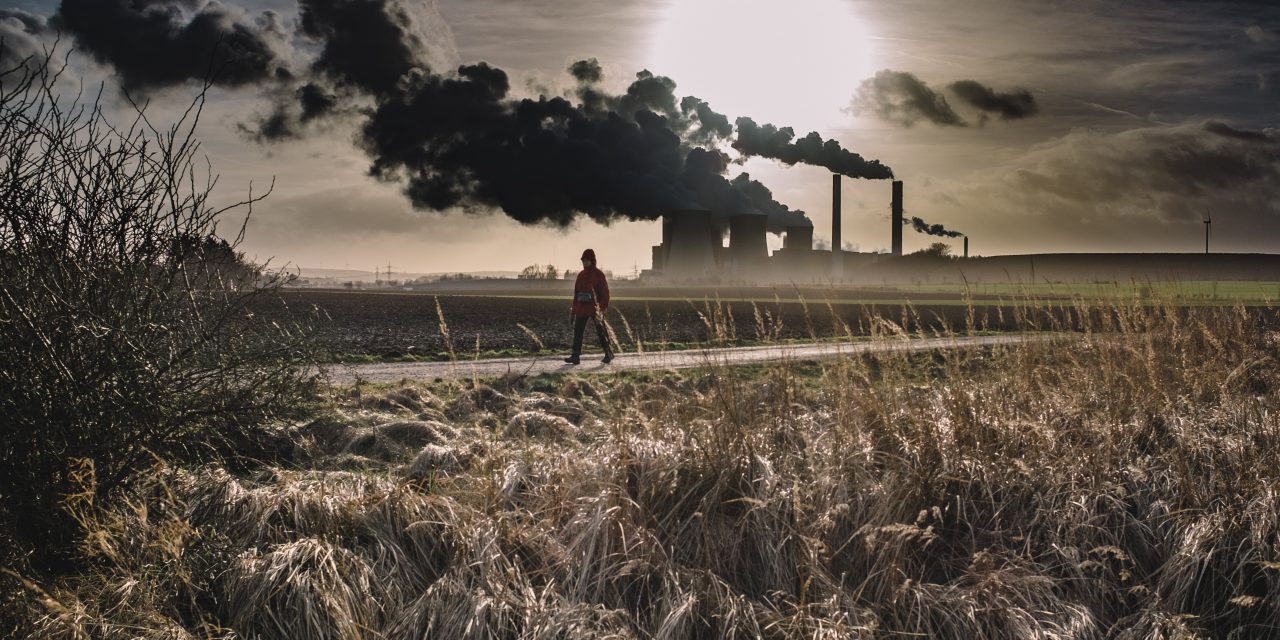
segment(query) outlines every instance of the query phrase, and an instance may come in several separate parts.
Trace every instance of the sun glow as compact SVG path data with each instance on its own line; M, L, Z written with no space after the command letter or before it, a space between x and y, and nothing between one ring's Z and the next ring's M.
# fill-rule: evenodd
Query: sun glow
M669 76L677 82L679 95L694 95L708 101L713 108L732 117L748 116L759 121L794 127L800 135L812 129L821 131L850 122L850 116L844 112L858 83L873 73L874 65L866 31L847 0L674 0L656 27L647 61L652 72Z

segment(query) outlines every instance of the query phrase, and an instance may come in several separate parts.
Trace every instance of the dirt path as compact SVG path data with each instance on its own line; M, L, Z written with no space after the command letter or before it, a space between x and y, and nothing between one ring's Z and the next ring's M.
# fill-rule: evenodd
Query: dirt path
M634 370L660 370L749 364L773 361L816 359L873 352L914 351L949 348L1013 345L1045 341L1048 336L998 335L988 336L902 340L887 340L840 343L815 343L752 347L694 349L677 351L619 354L610 365L601 364L598 353L583 358L582 364L574 366L564 363L561 356L467 360L452 362L382 363L347 365L329 365L327 371L332 384L353 384L358 378L367 382L395 382L403 379L422 380L499 377L511 373L531 375L550 373L588 373L595 374Z

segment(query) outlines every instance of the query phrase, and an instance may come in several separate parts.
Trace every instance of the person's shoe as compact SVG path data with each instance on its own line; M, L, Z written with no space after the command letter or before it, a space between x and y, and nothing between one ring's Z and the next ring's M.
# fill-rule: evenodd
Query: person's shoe
M580 360L578 356L572 356L564 358L564 362L568 364L574 364L572 365L580 364Z
M614 353L606 353L603 358L601 362L605 364L609 364L614 358Z

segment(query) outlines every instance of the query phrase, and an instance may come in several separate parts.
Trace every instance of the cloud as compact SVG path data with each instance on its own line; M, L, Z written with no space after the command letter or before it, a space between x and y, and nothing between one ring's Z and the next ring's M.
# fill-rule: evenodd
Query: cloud
M1247 27L1244 31L1249 40L1257 44L1269 43L1276 40L1276 36L1272 33L1255 24Z
M911 73L884 69L862 83L854 96L853 109L859 113L871 113L886 121L906 128L923 121L941 126L965 127L970 123L955 111L947 97ZM980 124L985 124L990 116L996 116L1003 120L1012 120L1030 117L1038 113L1039 108L1033 95L1026 89L1016 88L1003 93L977 81L965 79L948 84L946 90L962 104L977 112Z
M218 84L229 86L253 84L290 75L282 51L287 48L287 36L278 15L268 10L253 19L239 9L201 0L64 0L52 21L53 26L73 35L78 45L115 70L126 89L142 90L167 87L188 81L209 79Z
M1126 130L1078 129L1036 145L1001 163L936 181L934 189L907 186L909 192L929 203L927 219L953 223L987 251L1019 253L1050 251L1203 251L1203 215L1211 212L1214 222L1214 250L1272 251L1280 223L1280 130L1254 128L1217 120L1201 120L1161 126L1142 125Z
M1102 79L1105 83L1117 88L1130 91L1149 91L1158 89L1165 90L1186 91L1196 88L1212 86L1223 81L1223 77L1213 74L1205 74L1205 60L1192 58L1176 58L1172 59L1146 60L1121 66L1104 75Z
M1003 120L1023 119L1038 113L1038 105L1030 92L1024 89L1014 89L1008 92L999 92L976 81L970 80L960 80L948 86L951 92L972 107L982 112L984 120L988 114L996 114Z
M1280 183L1280 130L1246 130L1213 120L1172 126L1146 127L1115 134L1077 131L1037 147L1008 169L1004 187L1032 212L1069 211L1074 215L1158 222L1198 220L1204 209L1215 209L1232 202L1235 215L1256 217L1280 215L1280 200L1276 185Z
M940 126L966 126L965 122L952 108L946 98L929 87L914 74L884 69L877 72L875 76L863 82L854 97L854 111L873 113L881 119L908 128L921 121L927 121Z
M45 17L32 14L19 9L0 9L0 72L12 70L29 59L42 58L44 51L44 37L51 33Z

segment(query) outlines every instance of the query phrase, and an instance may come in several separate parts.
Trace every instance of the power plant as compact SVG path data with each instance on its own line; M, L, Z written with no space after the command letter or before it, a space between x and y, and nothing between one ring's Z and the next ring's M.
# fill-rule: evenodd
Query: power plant
M666 281L741 280L756 282L812 282L839 281L889 255L902 256L903 215L903 181L892 181L890 236L891 254L862 253L843 250L841 230L841 174L832 174L832 225L830 250L815 249L812 224L788 226L783 230L783 246L769 255L766 239L768 216L754 212L731 213L717 221L711 210L689 209L671 211L663 216L662 243L652 248L652 269L645 272L646 277ZM728 246L722 243L727 228Z

